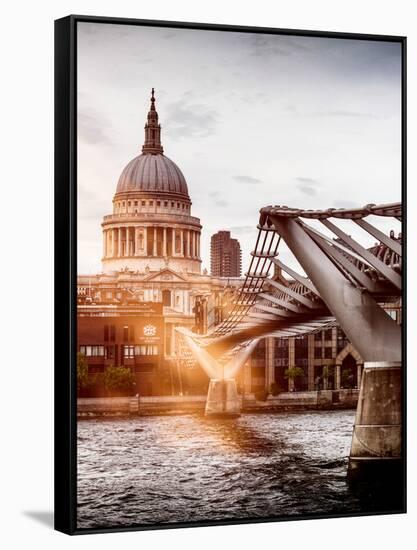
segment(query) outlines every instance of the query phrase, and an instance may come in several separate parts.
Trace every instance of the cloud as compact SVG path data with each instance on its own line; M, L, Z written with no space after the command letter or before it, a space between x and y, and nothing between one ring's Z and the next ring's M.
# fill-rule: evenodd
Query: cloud
M78 109L77 124L77 128L78 138L86 143L94 145L105 144L111 143L107 134L107 130L109 130L109 123L94 109L90 107L82 107Z
M311 187L302 185L299 185L298 188L303 194L310 196L314 196L318 194L318 190Z
M295 179L299 182L303 184L314 185L319 185L319 184L318 180L312 178L306 177L296 177Z
M219 207L225 207L229 205L229 202L222 199L218 199L214 201L214 204Z
M343 109L339 109L318 111L302 111L294 104L288 104L283 110L294 115L303 117L320 118L349 118L364 119L383 120L389 117L386 115L379 115L372 113L363 112Z
M233 236L233 234L244 235L248 235L256 231L256 224L255 224L251 226L236 226L230 227L230 231Z
M218 119L218 115L216 111L201 104L185 104L182 100L170 104L167 108L167 115L165 118L165 128L167 133L171 136L182 138L186 137L197 138L207 137L214 134Z
M275 56L275 55L287 57L298 51L307 52L310 50L297 38L274 35L251 35L252 48L251 55L256 57Z
M250 176L244 175L236 175L238 176L233 176L233 179L239 182L243 183L254 184L258 184L262 183L262 180Z
M359 204L353 201L345 200L337 200L333 202L333 206L337 208L343 208L347 209L356 208L360 206Z
M300 192L308 196L314 196L318 194L318 189L317 189L320 185L319 181L313 178L307 177L296 177L295 179L297 182L297 187Z
M313 113L307 116L320 117L330 117L357 118L376 119L380 119L387 118L384 116L380 116L370 113L361 112L355 111L344 110L340 109L341 110L334 110L324 111Z
M230 203L227 201L221 198L220 199L221 195L219 191L213 191L209 193L209 197L212 199L214 204L219 207L224 207L229 206Z

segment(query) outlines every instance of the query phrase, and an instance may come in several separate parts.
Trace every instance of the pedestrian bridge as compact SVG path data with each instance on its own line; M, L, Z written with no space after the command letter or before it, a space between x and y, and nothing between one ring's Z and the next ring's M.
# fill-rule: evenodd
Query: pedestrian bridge
M259 339L266 336L295 337L318 331L337 323L365 361L351 451L352 467L364 460L400 460L402 447L401 408L401 387L402 329L385 311L384 306L402 298L402 236L388 229L403 217L400 203L378 205L372 204L353 209L304 210L283 206L268 206L260 210L257 238L243 285L237 292L231 311L225 320L206 335L199 336L182 328L178 328L190 352L211 379L206 408L206 414L239 414L235 377L252 352Z

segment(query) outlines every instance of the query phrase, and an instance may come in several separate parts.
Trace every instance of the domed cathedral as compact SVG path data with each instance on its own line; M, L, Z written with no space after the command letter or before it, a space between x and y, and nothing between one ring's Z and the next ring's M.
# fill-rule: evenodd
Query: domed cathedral
M129 162L121 173L113 200L113 213L105 216L102 224L103 230L103 251L102 266L105 273L114 272L126 267L141 272L154 272L168 267L177 272L200 274L201 270L200 245L201 224L198 218L191 216L191 202L185 177L178 166L164 154L161 139L161 127L155 105L154 89L152 89L150 106L145 127L145 139L141 153Z
M103 239L102 272L94 275L78 275L77 286L78 318L77 325L78 351L86 356L89 370L96 381L102 378L106 369L112 365L129 367L136 376L136 390L142 395L152 395L188 392L205 392L208 381L203 371L196 367L178 370L182 351L182 343L175 330L176 326L185 326L192 330L203 333L222 320L235 288L241 284L240 278L211 277L206 270L201 270L200 247L201 224L199 219L191 215L191 201L186 181L179 167L165 155L161 141L161 129L155 105L155 94L152 88L150 106L145 127L145 138L141 153L130 161L121 173L113 200L113 214L105 215L102 223Z

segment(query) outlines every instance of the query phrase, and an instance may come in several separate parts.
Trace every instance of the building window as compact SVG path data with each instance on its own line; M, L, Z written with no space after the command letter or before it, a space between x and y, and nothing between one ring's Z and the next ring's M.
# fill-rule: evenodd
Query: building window
M158 346L156 345L146 344L148 345L138 345L134 346L134 355L137 356L145 356L154 355L152 356L158 355L159 351ZM131 347L133 346L128 346Z
M171 202L171 207L174 208L175 204L174 202Z
M157 201L157 206L160 207L161 203L160 201Z
M149 201L149 205L152 206L153 206L153 201L151 201L153 200Z
M315 346L314 351L314 358L317 359L322 359L322 347L320 346Z
M104 325L104 341L108 341L109 339L109 325Z
M332 351L332 347L325 347L325 358L327 359L331 359L333 356Z
M105 347L100 345L90 345L88 346L80 346L80 353L84 354L87 357L98 357L100 356L104 357L105 355Z
M145 206L146 202L147 201L143 200L141 202L142 206Z
M115 347L113 346L106 346L106 359L114 359L115 357Z
M110 325L110 341L114 342L116 338L116 334L115 325Z
M331 329L327 329L324 333L324 339L327 340L331 340L332 338L332 329L330 328Z
M135 346L129 345L124 345L123 348L123 357L126 358L134 358L134 356Z
M134 202L134 206L138 206L138 202L136 199Z
M131 201L128 201L128 207L132 206L131 205Z
M171 291L169 290L163 290L162 293L162 300L163 306L167 306L170 307L171 305Z
M337 331L337 352L339 353L349 342L345 334L341 328L338 328Z

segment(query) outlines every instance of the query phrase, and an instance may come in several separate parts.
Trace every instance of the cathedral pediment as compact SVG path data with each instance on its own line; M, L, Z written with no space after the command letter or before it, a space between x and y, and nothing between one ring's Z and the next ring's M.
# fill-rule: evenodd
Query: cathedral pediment
M146 282L187 282L188 278L185 276L168 268L166 268L156 273L151 273L144 278L143 281Z

